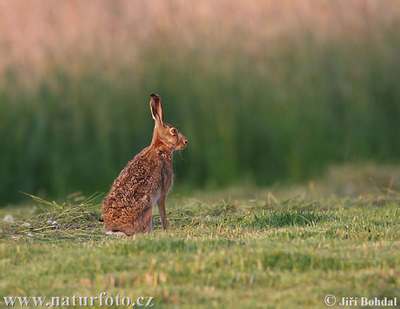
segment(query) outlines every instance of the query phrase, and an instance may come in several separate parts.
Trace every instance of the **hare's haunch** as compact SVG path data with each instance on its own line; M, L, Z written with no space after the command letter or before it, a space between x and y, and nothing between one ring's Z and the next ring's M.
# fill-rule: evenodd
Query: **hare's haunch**
M168 224L166 216L165 205L166 197L171 187L173 180L173 171L172 156L174 151L183 149L187 146L188 142L187 138L174 127L168 124L163 122L163 112L160 95L155 94L150 95L150 108L152 116L155 122L151 144L134 157L121 172L114 182L102 205L102 216L104 223L106 232L122 232L127 235L132 235L136 233L147 232L152 231L152 206L157 203L158 205L162 226L165 230Z

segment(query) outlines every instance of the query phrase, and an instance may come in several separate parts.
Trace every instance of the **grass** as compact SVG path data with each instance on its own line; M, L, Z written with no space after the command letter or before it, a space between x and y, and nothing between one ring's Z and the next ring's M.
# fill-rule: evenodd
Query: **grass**
M194 192L187 196L173 195L167 205L171 226L167 232L161 230L158 215L154 216L155 228L154 233L128 238L105 236L99 221L99 196L84 198L78 195L69 196L63 203L50 202L35 198L31 205L0 209L0 216L13 215L14 223L1 222L0 258L0 295L43 295L47 296L70 295L96 296L103 290L110 295L153 296L157 308L170 307L215 307L254 308L323 307L323 297L328 294L340 296L399 297L400 233L400 194L389 188L377 189L376 184L359 188L352 194L344 195L335 193L339 187L361 183L360 179L340 184L326 179L307 186L262 189L242 187L216 192Z

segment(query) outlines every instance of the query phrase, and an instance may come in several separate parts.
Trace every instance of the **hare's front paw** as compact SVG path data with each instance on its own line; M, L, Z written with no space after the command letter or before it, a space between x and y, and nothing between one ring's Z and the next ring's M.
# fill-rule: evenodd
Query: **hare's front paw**
M169 224L167 219L163 219L165 220L161 220L162 228L165 230L167 230Z

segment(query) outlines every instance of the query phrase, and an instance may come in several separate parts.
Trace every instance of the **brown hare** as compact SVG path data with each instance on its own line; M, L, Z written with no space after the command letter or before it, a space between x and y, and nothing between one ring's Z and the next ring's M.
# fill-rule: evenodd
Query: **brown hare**
M106 233L123 233L129 236L137 233L148 232L152 230L152 209L153 205L158 204L162 227L166 230L168 223L166 216L165 203L166 197L171 187L173 180L173 171L172 156L174 151L178 150L182 150L187 146L188 142L187 138L174 127L168 124L163 122L163 112L160 95L155 94L151 94L150 99L150 108L152 116L155 122L151 144L145 148L133 158L121 172L114 182L108 194L105 198L102 205L102 217L105 227Z

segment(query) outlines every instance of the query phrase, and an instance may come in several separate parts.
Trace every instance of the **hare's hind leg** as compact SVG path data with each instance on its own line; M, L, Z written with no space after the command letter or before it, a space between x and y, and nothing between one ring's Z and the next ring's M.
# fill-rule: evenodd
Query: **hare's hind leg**
M135 228L135 232L140 233L144 233L151 232L152 230L152 205L149 196L145 196L142 200L142 203L137 205L136 207L137 211L135 215L135 217L132 223Z
M142 221L143 227L143 232L150 232L153 230L152 221L152 208L150 208L144 212Z
M152 209L150 208L146 210L138 217L139 218L134 219L131 226L127 229L124 229L123 232L127 234L129 236L138 233L147 233L152 231Z
M135 232L135 230L132 225L128 225L124 224L126 225L119 225L121 226L105 229L105 234L107 235L111 235L120 237L125 236L132 236Z

